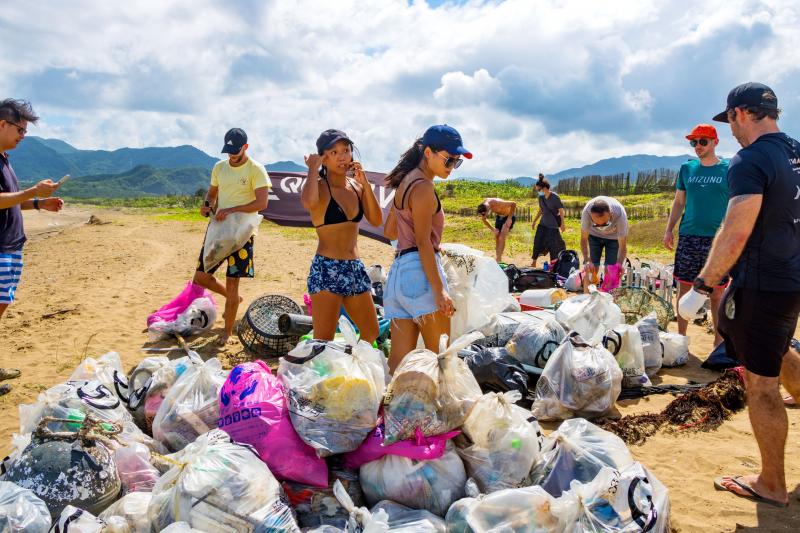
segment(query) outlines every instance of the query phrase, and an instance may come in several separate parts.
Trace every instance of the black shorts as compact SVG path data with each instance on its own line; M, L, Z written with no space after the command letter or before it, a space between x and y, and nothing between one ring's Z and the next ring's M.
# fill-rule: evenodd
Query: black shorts
M796 328L800 311L800 292L785 292L759 291L751 289L730 287L723 297L720 304L718 324L719 331L725 342L726 351L728 355L741 361L747 370L756 375L767 377L778 377L781 370L782 360L789 347Z
M707 259L713 243L713 237L686 235L680 234L675 252L674 278L680 282L687 284L691 284L701 271ZM729 277L727 275L719 282L718 286L723 286L727 285L729 281Z
M619 243L618 239L610 239L589 235L588 242L590 256L590 260L595 266L599 267L601 263L601 258L605 250L605 265L611 265L616 264L620 261L619 254Z
M233 278L254 278L254 262L253 264L254 253L253 249L254 237L251 237L240 250L235 252L206 272L213 275L224 263L226 266L226 277ZM198 263L197 271L204 271L204 261L203 263L204 251L201 247Z
M540 256L548 254L551 260L555 259L561 251L565 250L566 247L559 228L554 228L546 227L541 224L538 224L534 238L532 258L535 260Z
M496 215L495 224L495 229L501 230L508 219L507 215L503 217ZM516 220L516 216L512 214L512 221L509 230L513 229Z

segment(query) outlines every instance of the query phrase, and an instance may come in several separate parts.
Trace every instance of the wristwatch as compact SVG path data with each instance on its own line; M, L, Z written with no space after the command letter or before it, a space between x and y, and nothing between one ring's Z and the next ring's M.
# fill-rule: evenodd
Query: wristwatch
M713 292L714 288L709 286L705 284L704 278L696 277L693 283L693 289L697 292L706 296L708 296Z
M206 207L210 207L210 202L207 200L204 201L204 206Z
M40 210L39 203L39 198L37 197L33 199L33 208L37 210Z

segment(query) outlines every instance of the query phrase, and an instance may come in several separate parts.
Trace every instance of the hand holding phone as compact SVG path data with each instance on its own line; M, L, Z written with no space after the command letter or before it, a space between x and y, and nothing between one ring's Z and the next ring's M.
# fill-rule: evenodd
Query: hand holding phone
M63 185L72 177L68 174L66 175L64 175L58 183L58 185L59 187Z

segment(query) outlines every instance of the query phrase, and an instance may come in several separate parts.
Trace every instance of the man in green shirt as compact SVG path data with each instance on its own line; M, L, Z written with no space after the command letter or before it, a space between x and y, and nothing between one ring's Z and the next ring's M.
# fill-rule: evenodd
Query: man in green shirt
M727 178L728 162L716 157L715 149L719 141L715 127L707 124L699 124L686 136L698 157L683 164L676 182L676 192L663 240L666 249L673 250L674 240L673 231L679 219L680 221L678 245L675 251L674 277L678 282L679 298L692 288L692 284L705 263L715 235L725 215L728 202L728 187ZM717 330L717 312L724 288L728 281L727 275L710 295L716 347L722 340ZM678 329L680 334L686 335L688 321L678 316Z

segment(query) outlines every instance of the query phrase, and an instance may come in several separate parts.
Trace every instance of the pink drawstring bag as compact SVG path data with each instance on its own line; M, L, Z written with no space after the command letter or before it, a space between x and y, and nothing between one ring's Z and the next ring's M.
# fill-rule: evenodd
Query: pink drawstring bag
M606 274L603 279L600 289L600 291L607 293L620 286L622 271L622 265L618 263L616 264L608 265L606 268Z
M216 305L212 293L201 286L197 285L190 281L179 295L152 314L148 316L147 323L148 327L154 323L159 322L174 322L178 316L183 312L198 298L204 297L208 298Z
M217 425L235 441L253 446L278 480L288 480L319 487L328 487L328 470L325 460L317 457L315 450L302 441L291 424L282 384L262 360L239 364L232 370L220 391L220 417Z
M386 455L394 455L424 461L440 459L446 450L447 441L459 435L461 431L452 431L434 436L425 437L419 427L416 431L415 440L408 440L400 441L390 445L384 445L384 424L381 416L378 421L378 426L370 432L365 440L356 450L344 454L344 466L349 469L357 469L362 465L380 459Z

